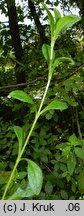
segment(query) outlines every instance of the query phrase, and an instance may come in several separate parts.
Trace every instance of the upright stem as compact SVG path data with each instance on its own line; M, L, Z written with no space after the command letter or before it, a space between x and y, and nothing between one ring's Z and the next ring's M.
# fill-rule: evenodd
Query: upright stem
M7 192L9 188L11 182L14 176L14 173L19 163L23 153L24 153L24 151L28 143L30 137L34 128L37 121L40 115L40 112L42 107L47 93L50 83L51 79L49 79L47 83L45 91L42 99L41 102L40 106L36 115L33 123L28 135L22 149L20 153L17 158L16 162L10 176L9 180L7 184L3 195L2 200L4 200Z
M52 76L52 65L53 55L54 43L55 42L51 41L51 53L50 58L49 73L48 80L45 90L43 97L40 104L39 108L37 112L34 120L28 135L26 139L22 149L20 153L17 158L16 162L13 169L8 182L5 189L2 199L3 200L4 200L7 192L9 188L9 187L14 175L14 173L19 163L22 156L27 145L33 130L38 119L41 113L41 110L46 96L50 83Z
M4 191L4 193L2 197L2 200L4 200L9 187L12 180L14 176L14 173L17 167L20 160L20 158L18 156L16 162L12 171L9 179Z
M36 115L33 123L28 135L24 144L23 148L22 149L19 157L21 158L22 155L28 143L30 137L34 128L37 121L40 115L40 112L44 102L48 89L50 84L50 80L48 80L46 88L41 102L40 106Z

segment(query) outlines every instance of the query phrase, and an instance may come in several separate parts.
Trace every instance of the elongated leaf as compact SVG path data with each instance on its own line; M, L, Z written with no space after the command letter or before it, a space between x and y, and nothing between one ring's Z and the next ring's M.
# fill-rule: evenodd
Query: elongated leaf
M76 146L84 146L84 138L83 140L79 140L74 142L73 145Z
M62 31L64 31L76 23L80 20L80 17L79 17L75 15L69 15L64 17L63 17L60 19L59 20L57 23L55 32L54 33L54 38L56 41L56 39Z
M65 104L67 103L62 101L56 100L53 101L41 111L41 114L51 109L54 109L62 111L68 108L67 104Z
M53 65L53 70L60 64L63 62L67 61L71 63L73 66L74 62L71 58L67 57L59 57L61 58L56 58Z
M70 176L71 175L73 174L76 164L76 159L74 155L72 154L71 154L68 159L67 161L67 165Z
M56 149L60 149L62 152L64 148L66 148L67 145L70 146L68 142L64 143L63 143L56 145Z
M50 22L51 34L51 36L54 30L54 19L46 4L44 3L42 3L43 6L46 11Z
M24 132L22 128L18 126L14 126L13 128L18 140L19 144L19 154L20 152L22 147L24 135Z
M10 200L18 200L16 199L22 200L20 199L31 197L31 199L34 195L34 194L30 186L28 185L27 187L23 189L20 187L16 190L14 194L7 198Z
M43 44L42 48L42 52L46 60L49 61L50 60L50 56L51 48L49 45L45 44Z
M51 47L49 45L45 44L43 44L42 48L42 52L47 62L51 61L50 60L51 52ZM54 60L55 56L55 52L53 50L53 55L52 60Z
M54 16L55 28L58 21L61 17L61 15L59 11L55 8L54 9Z
M13 128L16 135L18 139L18 142L21 143L22 143L23 139L23 129L21 127L17 126L14 125Z
M79 147L75 147L74 149L76 156L82 159L84 159L84 150L83 149Z
M33 104L33 101L31 97L25 92L21 90L14 90L16 91L12 91L9 95L10 96L21 101L26 102L32 104Z
M28 160L28 175L29 185L31 189L32 190L34 195L38 195L40 193L42 186L43 181L43 177L42 172L39 166L31 160Z

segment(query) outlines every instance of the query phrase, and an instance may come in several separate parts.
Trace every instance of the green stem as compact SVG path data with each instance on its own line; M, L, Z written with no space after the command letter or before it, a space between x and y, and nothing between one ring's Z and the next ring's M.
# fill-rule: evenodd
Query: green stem
M53 70L52 71L53 60L53 53L54 45L54 41L51 41L51 49L50 58L49 71L49 78L51 81Z
M40 106L36 115L33 123L29 133L27 137L23 147L20 154L20 159L27 145L33 130L38 119L40 115L40 112L44 102L48 89L50 84L50 80L48 80L46 88L41 102Z
M45 91L42 99L41 102L40 106L36 115L33 123L28 135L25 142L23 147L19 155L18 156L15 164L12 172L10 176L9 180L7 184L3 195L2 200L4 200L7 192L9 188L9 187L14 175L14 173L18 165L23 153L24 153L24 151L28 143L30 137L34 128L37 121L40 115L40 112L42 107L47 93L50 83L51 79L49 79L47 83Z
M12 179L13 179L15 170L16 170L18 164L20 159L18 156L16 162L12 171L8 182L5 189L4 193L2 197L2 200L4 200L9 187Z
M50 83L52 76L52 72L51 74L52 70L52 64L53 54L54 44L52 40L51 45L51 51L50 60L49 75L47 84L45 90L43 97L40 104L39 108L37 112L34 120L28 135L26 139L22 149L19 155L18 156L12 172L10 176L9 180L7 184L3 195L2 200L4 200L7 192L9 188L9 187L14 175L14 173L19 163L22 156L27 145L33 130L38 119L41 113L41 110L46 96Z

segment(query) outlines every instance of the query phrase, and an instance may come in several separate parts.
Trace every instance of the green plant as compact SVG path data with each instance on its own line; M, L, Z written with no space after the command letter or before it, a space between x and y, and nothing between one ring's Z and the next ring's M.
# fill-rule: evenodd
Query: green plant
M35 104L30 96L26 93L20 90L16 90L11 92L9 96L19 100L30 104L33 106L35 113L35 117L33 123L29 132L27 136L24 131L21 127L17 126L14 126L14 130L18 140L19 146L18 154L14 167L12 171L4 192L2 199L8 198L9 199L21 199L25 197L30 197L35 196L39 194L41 190L43 179L42 171L41 170L37 164L36 164L31 160L26 158L22 158L22 156L24 152L29 140L37 121L41 115L45 112L49 110L53 110L53 109L62 111L68 108L67 103L61 100L54 100L49 104L45 107L42 109L50 84L53 73L56 67L63 61L67 61L73 64L73 62L71 58L65 57L55 58L55 53L54 48L56 40L62 31L64 31L80 20L80 17L73 15L62 17L57 9L54 9L54 15L52 15L47 6L43 3L43 5L48 15L49 21L50 21L51 39L51 45L45 44L42 47L42 51L48 65L48 81L45 90L44 94L39 107L37 111L37 109ZM15 192L11 196L9 192L7 197L6 195L11 187L17 171L17 167L20 161L22 161L22 160L26 161L28 165L27 167L28 179L28 183L25 187L21 188L20 185ZM25 173L20 174L20 175L24 174L25 177Z
M73 135L70 136L68 140L68 142L64 143L62 143L56 146L56 148L62 151L62 160L63 158L65 162L66 159L67 169L67 171L63 173L63 177L66 176L67 178L71 178L70 177L73 173L75 169L77 161L78 158L83 159L84 159L84 150L83 148L84 144L84 140L81 140L76 137L74 133Z

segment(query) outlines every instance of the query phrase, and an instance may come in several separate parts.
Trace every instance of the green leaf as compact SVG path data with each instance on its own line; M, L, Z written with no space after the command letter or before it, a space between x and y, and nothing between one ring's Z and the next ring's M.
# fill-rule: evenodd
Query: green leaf
M69 142L73 143L79 140L77 138L75 135L76 134L74 134L70 136L68 140L69 140Z
M24 132L22 128L18 126L13 126L14 131L17 137L19 144L19 154L20 152L22 147L24 135Z
M68 108L67 104L65 104L67 103L62 101L56 100L53 101L41 111L41 114L51 109L54 109L62 111Z
M46 4L44 3L42 3L43 6L47 13L49 21L50 21L51 34L51 36L52 36L54 29L54 19Z
M51 194L53 190L53 186L51 182L50 181L46 181L48 182L45 184L45 191L47 194Z
M15 200L20 199L18 200L25 198L31 197L31 199L34 195L33 191L32 191L30 186L28 185L27 187L23 189L20 187L16 190L14 194L7 198L10 200Z
M7 163L5 161L1 161L3 162L0 162L0 172L4 170L5 170L6 166L7 168Z
M16 91L12 91L9 95L10 96L21 101L26 102L31 104L35 104L34 103L31 97L25 92L21 90L14 90Z
M5 179L0 173L0 185L2 185L6 183Z
M71 58L67 57L59 57L61 58L56 58L53 64L53 70L60 64L65 61L69 61L73 66L74 62Z
M48 112L45 117L46 117L47 120L50 120L52 118L52 114Z
M48 45L47 44L43 44L42 48L42 52L46 60L49 62L50 58L51 47Z
M67 200L68 200L68 193L66 191L62 190L61 191L61 195L62 199Z
M64 31L79 21L80 21L81 18L79 16L73 15L67 15L69 16L65 16L59 19L56 26L56 30L54 32L54 36L53 34L54 40L56 40L61 32Z
M28 175L29 185L31 189L32 190L34 195L38 195L40 193L42 186L43 181L43 177L42 172L39 166L31 160L28 159Z
M27 186L23 188L19 187L14 194L9 197L8 199L20 199L28 197L32 197L39 194L41 190L43 181L43 177L42 172L39 166L31 160L26 159L26 160L28 163L28 180L29 182ZM19 176L15 176L20 179L22 179L26 174L26 172L20 172L16 174L18 175L19 173Z
M82 159L84 159L84 149L83 149L79 147L75 147L74 149L76 156Z
M18 142L21 143L23 142L23 135L24 133L22 127L18 126L15 126L14 124L13 128L16 135L18 139Z
M20 180L25 178L25 177L27 174L27 172L23 171L19 172L17 172L16 177L16 178Z
M5 72L7 72L7 70L13 69L15 67L15 63L12 62L14 61L8 60L5 66Z
M47 62L49 63L51 55L51 47L48 45L47 44L43 44L42 48L42 52ZM55 57L55 53L53 49L53 54L52 59L54 62Z
M62 156L67 158L67 160L70 154L71 149L70 146L66 146L63 150L62 148Z
M71 145L76 146L84 146L84 140L79 140L75 135L75 134L72 135L68 138L70 139L68 139L71 144Z
M75 146L84 146L84 139L82 140L78 140L75 142L74 143Z
M65 147L66 149L67 144L68 145L70 146L68 142L64 143L63 143L56 145L56 149L60 149L62 151Z
M62 173L62 178L66 178L64 177L68 176L68 171L66 171Z
M69 174L72 175L74 171L76 164L76 159L74 155L72 154L71 154L68 159L67 162L67 166Z
M54 23L57 24L58 21L61 17L61 15L59 11L55 8L54 9ZM54 26L56 27L56 25Z
M79 188L81 192L84 192L84 170L81 170L83 171L79 174L78 179Z

